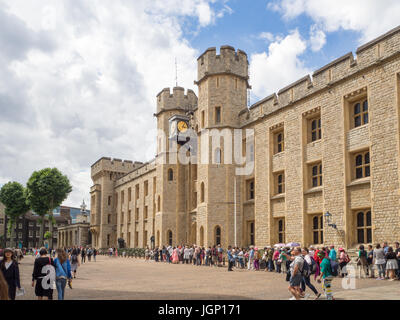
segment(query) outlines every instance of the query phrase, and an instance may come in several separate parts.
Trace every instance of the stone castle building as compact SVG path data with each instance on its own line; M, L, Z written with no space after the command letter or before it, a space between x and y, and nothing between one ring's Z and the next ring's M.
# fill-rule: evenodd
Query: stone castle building
M185 93L183 88L164 89L157 96L157 154L154 160L144 163L102 158L92 165L91 218L92 245L99 248L117 245L117 239L124 239L127 247L189 243L207 246L216 244L245 246L253 244L260 246L296 241L303 245L318 244L332 244L352 247L360 243L392 242L400 239L400 213L399 193L400 169L400 26L357 49L355 58L351 52L308 75L247 108L249 83L247 53L224 45L218 55L215 48L208 48L198 59L198 98L191 89ZM188 129L193 129L196 138L189 139L190 149L175 142ZM229 161L231 142L245 158L246 164ZM211 129L225 134L220 146L211 143ZM189 163L171 162L183 149L190 158ZM243 140L236 144L233 134L238 131L243 132ZM236 169L245 167L255 168L239 175ZM210 161L200 161L200 155L207 157Z

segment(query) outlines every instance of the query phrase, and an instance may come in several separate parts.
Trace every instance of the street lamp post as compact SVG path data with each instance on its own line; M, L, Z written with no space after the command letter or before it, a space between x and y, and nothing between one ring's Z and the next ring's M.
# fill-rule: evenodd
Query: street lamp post
M333 223L332 222L332 215L328 210L324 215L325 219L325 223L330 227L333 227L331 228L337 229L337 225Z

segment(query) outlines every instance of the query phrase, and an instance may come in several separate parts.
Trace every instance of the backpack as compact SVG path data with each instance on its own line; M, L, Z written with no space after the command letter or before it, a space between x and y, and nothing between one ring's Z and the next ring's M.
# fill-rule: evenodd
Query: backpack
M74 264L78 263L78 260L77 255L72 255L71 260L72 264Z
M301 272L303 276L308 277L311 273L311 267L305 259L303 259L303 268Z
M314 261L313 257L310 257L311 261L310 270L310 274L315 274L317 270L317 264L315 260Z
M335 261L331 260L330 259L331 272L332 276L338 276L339 263Z

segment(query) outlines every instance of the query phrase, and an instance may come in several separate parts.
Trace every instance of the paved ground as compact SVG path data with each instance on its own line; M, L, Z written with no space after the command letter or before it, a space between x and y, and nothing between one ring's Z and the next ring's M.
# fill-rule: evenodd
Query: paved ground
M73 283L73 290L66 288L66 300L80 300L84 299L97 300L101 299L112 300L131 300L150 299L154 300L163 299L169 300L206 299L212 300L225 299L281 299L285 300L289 298L288 285L283 274L272 273L261 271L236 270L228 273L226 268L206 267L198 267L190 265L175 265L131 258L113 258L98 256L96 262L85 263L78 268L77 277ZM345 290L342 286L342 279L335 279L333 283L333 291L336 299L364 299L368 300L381 299L400 299L400 281L379 281L372 279L355 279L355 290ZM22 285L27 291L26 295L16 299L35 299L34 290L31 286L31 276L33 268L33 257L27 256L22 261L20 267ZM313 282L318 290L322 291L320 285ZM54 292L54 299L58 298Z

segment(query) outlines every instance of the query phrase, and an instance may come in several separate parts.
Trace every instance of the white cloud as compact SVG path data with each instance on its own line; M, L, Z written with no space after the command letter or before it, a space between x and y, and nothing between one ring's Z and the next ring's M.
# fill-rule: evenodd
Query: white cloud
M155 153L155 119L156 95L162 88L174 85L176 56L179 64L179 85L194 89L193 81L196 76L196 60L199 53L184 39L182 25L189 19L204 27L215 22L216 18L225 10L225 1L207 0L137 0L133 1L117 0L111 2L101 1L33 0L0 0L0 136L0 176L25 183L33 170L56 166L70 177L74 190L65 205L79 206L83 198L89 204L90 165L103 156L140 161L150 160ZM214 6L219 2L223 9L215 11Z
M299 57L307 49L307 42L301 38L298 30L294 30L289 35L270 44L267 52L257 53L250 56L250 66L251 80L253 88L253 92L258 99L262 98L277 91L287 85L311 72L303 64Z
M263 32L259 34L258 38L261 39L265 40L269 42L270 42L274 41L275 37L272 33L268 32Z
M321 30L315 25L312 25L310 29L310 42L312 51L318 51L325 45L326 41L326 37L325 33Z
M269 9L280 12L285 19L291 19L303 14L307 15L316 22L323 31L329 32L333 32L341 29L346 30L356 31L361 33L360 44L369 41L395 27L399 24L400 10L400 1L396 0L387 0L383 1L369 0L338 0L334 1L328 0L281 0L268 5Z

